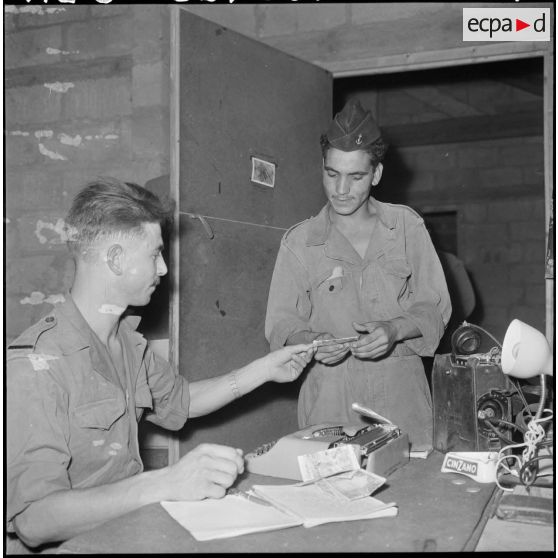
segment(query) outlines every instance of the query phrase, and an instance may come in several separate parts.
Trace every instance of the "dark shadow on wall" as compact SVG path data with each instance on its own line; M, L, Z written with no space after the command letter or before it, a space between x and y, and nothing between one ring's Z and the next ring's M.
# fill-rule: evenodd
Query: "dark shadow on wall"
M374 198L380 201L390 203L407 204L409 195L407 193L412 184L413 174L412 170L406 165L400 155L396 146L390 146L384 158L382 178L377 186L373 188L371 193Z

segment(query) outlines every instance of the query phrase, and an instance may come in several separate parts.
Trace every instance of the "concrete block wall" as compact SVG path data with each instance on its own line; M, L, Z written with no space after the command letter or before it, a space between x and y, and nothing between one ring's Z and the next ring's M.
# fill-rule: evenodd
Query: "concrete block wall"
M63 220L74 194L87 182L99 176L112 176L141 184L169 172L169 85L170 19L168 5L69 5L45 6L5 6L5 143L6 149L5 202L6 274L5 296L6 312L5 338L9 342L51 308L68 287L73 275L73 267L67 255L62 229Z
M486 328L501 341L512 318L518 318L541 330L545 331L545 235L547 224L545 218L543 137L523 137L459 143L397 148L397 163L405 169L391 169L386 160L386 170L378 191L378 198L406 203L420 210L430 212L450 210L455 211L457 218L457 254L463 261L472 279L477 296L477 308L469 320ZM398 193L398 175L405 181L403 190Z

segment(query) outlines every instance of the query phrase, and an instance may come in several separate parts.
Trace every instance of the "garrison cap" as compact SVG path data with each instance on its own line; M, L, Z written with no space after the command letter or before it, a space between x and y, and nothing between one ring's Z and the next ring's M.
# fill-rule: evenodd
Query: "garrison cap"
M374 120L370 111L363 109L358 99L352 98L347 102L342 110L336 114L326 134L326 136L331 146L342 151L353 151L365 148L381 137L381 131Z

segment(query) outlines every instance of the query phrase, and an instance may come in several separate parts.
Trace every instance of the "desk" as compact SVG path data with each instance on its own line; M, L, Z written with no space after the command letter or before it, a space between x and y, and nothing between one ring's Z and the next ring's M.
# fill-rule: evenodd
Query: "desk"
M486 520L484 512L496 492L494 484L479 484L465 476L452 473L440 473L444 455L434 451L427 460L414 459L391 475L386 485L373 495L384 502L393 501L399 505L398 517L328 524L309 528L297 527L271 532L252 534L226 539L202 542L196 540L167 514L160 504L151 504L68 540L57 549L61 553L210 553L286 552L416 552L429 551L446 552L473 550ZM282 480L246 473L237 485L243 490L254 484L278 484Z

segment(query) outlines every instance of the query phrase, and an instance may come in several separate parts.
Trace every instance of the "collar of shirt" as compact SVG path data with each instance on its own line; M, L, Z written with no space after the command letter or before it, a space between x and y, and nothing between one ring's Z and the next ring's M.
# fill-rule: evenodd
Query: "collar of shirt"
M331 227L331 222L329 216L329 211L330 203L328 202L314 219L311 220L306 241L307 246L315 246L325 244L329 236ZM390 230L395 227L395 217L389 214L385 211L382 203L370 197L368 201L369 206L375 211L379 218L381 223Z
M99 348L100 342L93 331L76 306L69 291L65 296L65 302L56 305L54 313L60 333L59 340L59 345L64 354L71 354L89 347L93 365L102 375L111 381L112 375L107 369L104 357L100 355ZM123 318L118 332L124 339L123 351L127 351L128 346L140 346L144 348L147 343L143 335L135 331L141 320L140 316L130 315ZM136 373L140 363L131 353L127 352L128 358L132 358L131 367ZM139 351L143 353L141 347Z
M53 313L57 322L57 327L62 330L62 334L59 339L59 344L62 350L66 354L70 354L91 346L91 339L95 334L76 306L70 293L65 293L65 301L56 305ZM146 344L145 338L139 333L135 331L141 321L141 317L134 315L130 315L123 318L121 322L120 331L121 335L129 339L132 345L142 345Z

